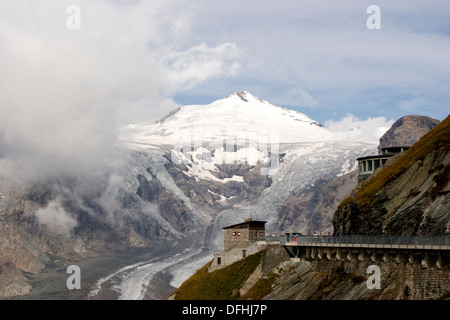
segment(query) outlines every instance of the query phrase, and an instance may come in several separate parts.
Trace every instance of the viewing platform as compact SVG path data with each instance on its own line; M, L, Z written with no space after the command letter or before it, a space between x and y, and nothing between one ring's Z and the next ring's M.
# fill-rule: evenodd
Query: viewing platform
M428 268L434 266L440 269L445 268L449 268L450 262L450 236L394 236L360 235L343 235L307 236L287 234L282 236L267 236L264 245L279 245L283 247L289 255L292 261L299 261L302 256L308 259L347 261L366 261L370 263L375 263L376 261L387 262L420 264L422 268Z
M305 236L301 235L295 237L291 236L284 235L280 236L266 236L266 244L278 244L286 246L319 247L361 248L385 249L406 249L429 250L450 250L450 236L446 235L440 236L390 236L368 235L324 235L320 236L310 235Z

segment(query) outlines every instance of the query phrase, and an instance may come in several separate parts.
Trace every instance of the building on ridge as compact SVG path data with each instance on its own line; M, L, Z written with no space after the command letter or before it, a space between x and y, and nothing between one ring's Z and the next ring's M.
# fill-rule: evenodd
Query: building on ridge
M409 146L395 146L393 147L386 147L381 149L381 153L379 155L369 156L357 158L358 164L358 183L362 182L375 172L378 168L385 164L391 157L407 150L411 147Z
M224 267L255 253L265 248L265 225L266 221L256 221L250 218L243 222L222 228L224 231L224 252L219 254L214 254L214 259L209 269L211 271Z

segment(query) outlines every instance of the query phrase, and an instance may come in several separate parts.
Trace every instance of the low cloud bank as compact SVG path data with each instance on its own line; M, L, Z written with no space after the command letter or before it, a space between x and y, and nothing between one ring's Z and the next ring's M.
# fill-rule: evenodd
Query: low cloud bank
M384 117L380 117L370 118L363 120L351 114L348 114L340 120L329 120L324 123L324 127L335 134L340 138L344 140L365 141L377 143L383 134L391 127L395 120L389 119L389 120Z

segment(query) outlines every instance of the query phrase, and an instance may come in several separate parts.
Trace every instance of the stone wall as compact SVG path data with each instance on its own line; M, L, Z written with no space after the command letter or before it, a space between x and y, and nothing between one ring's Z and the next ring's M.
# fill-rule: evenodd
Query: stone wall
M367 259L363 261L355 260L350 261L314 260L308 260L311 264L311 272L319 274L328 274L334 270L342 270L344 274L350 275L354 278L359 276L365 280L360 283L354 283L350 291L346 292L339 290L339 284L336 284L335 292L333 292L335 299L348 299L357 300L364 299L397 300L422 300L435 299L441 297L450 291L450 270L448 264L440 269L433 265L425 269L420 263L399 263L392 259L388 261L379 261L373 262ZM367 272L370 265L377 265L380 269L380 289L368 289L366 281L372 274Z
M215 254L213 261L209 269L208 268L209 272L216 270L231 264L248 256L255 253L265 249L266 245L259 242L252 242L247 246L243 246L239 245L233 248L226 251L222 254ZM220 258L220 265L218 262Z
M265 230L263 229L234 228L224 229L224 251L227 251L233 248L244 248L250 245L256 241L265 241Z
M374 261L370 255L360 255L356 252L352 253L349 261L347 253L343 255L343 259L337 259L334 253L329 260L329 255L322 251L321 259L317 253L314 257L307 255L305 250L300 250L297 262L293 262L285 249L280 245L268 245L262 265L263 276L275 270L278 276L271 293L263 299L324 299L347 300L363 300L367 299L382 300L420 300L437 299L444 296L450 292L450 258L448 252L441 255L441 264L437 263L438 254L429 254L428 264L424 264L423 254L414 254L412 260L408 259L406 253L399 256L396 252L391 252L387 255L379 253ZM367 281L372 274L367 268L374 265L380 268L380 289L368 288Z
M271 270L281 263L290 259L288 252L280 245L267 245L265 252L263 261L262 266L262 274L266 274Z

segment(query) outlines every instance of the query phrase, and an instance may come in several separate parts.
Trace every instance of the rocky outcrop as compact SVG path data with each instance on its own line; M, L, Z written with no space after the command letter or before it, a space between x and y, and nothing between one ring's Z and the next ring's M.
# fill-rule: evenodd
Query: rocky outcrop
M260 278L260 283L255 283L255 289L265 283L270 283L270 287L260 299L266 300L419 300L438 299L444 297L448 292L450 285L448 274L449 269L424 269L418 264L401 264L390 262L376 263L380 270L380 289L370 289L367 284L370 275L367 271L370 264L358 261L348 262L317 260L310 261L301 257L300 262L285 261L281 263L267 274ZM251 288L245 298L249 299L258 297L253 295Z
M215 164L217 170L208 172L220 181L208 179L197 179L186 174L189 164L184 164L176 165L172 162L168 161L165 166L167 170L180 190L194 203L212 208L217 206L221 209L225 207L231 206L236 203L245 202L249 202L261 195L264 189L270 187L272 180L270 176L260 174L261 170L262 164L251 165L247 163L221 164ZM233 177L241 177L240 181L233 180ZM168 154L165 158L169 159Z
M407 115L397 120L392 126L380 139L379 151L381 154L381 149L386 147L403 146L408 146L412 145L416 142L425 134L439 124L439 120L424 116L412 115Z
M152 175L153 180L149 181L142 175L138 175L139 186L136 193L145 201L152 203L158 206L162 216L165 219L178 231L185 232L193 228L193 218L189 209L183 202L172 193L165 188L163 186L156 177ZM144 231L147 236L155 236L155 230L148 230Z
M26 294L30 292L31 286L21 270L16 267L11 261L2 258L0 261L0 299L18 296Z
M334 217L333 222L335 230L348 234L436 235L450 234L450 190L449 186L450 162L450 116L444 121L423 137L406 152L390 160L390 164L381 169L359 186L352 196L344 200L339 207Z
M48 260L48 257L39 249L39 244L22 230L13 224L6 222L2 222L0 225L0 232L2 235L2 241L0 244L0 251L2 254L2 260L6 263L11 262L16 268L28 273L36 274L44 268L43 260Z
M354 171L332 180L316 183L316 185L298 194L293 193L284 200L283 204L278 213L278 221L280 230L290 232L294 230L303 234L324 233L333 232L333 226L331 222L337 208L341 201L350 195L357 183L357 172Z

